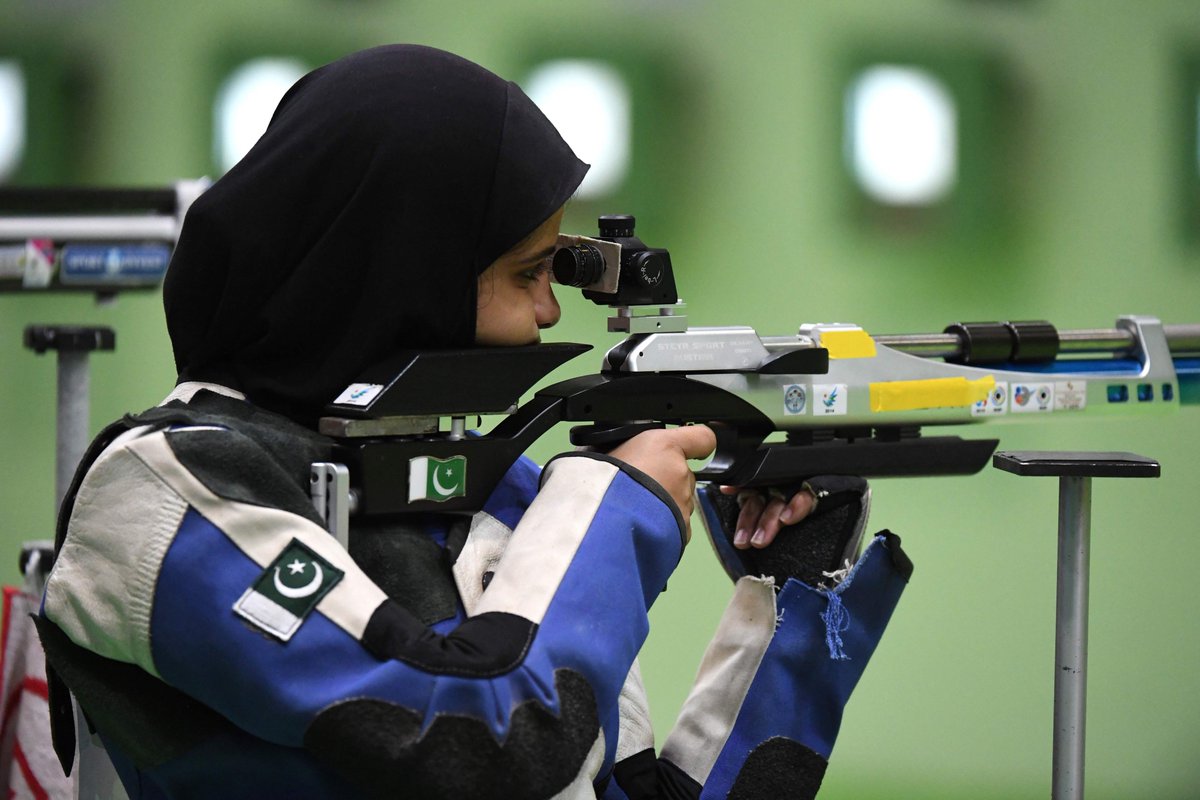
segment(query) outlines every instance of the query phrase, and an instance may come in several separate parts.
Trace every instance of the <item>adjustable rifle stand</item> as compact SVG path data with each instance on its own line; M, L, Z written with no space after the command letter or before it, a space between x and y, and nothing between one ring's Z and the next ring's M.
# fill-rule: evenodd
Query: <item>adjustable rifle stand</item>
M1160 476L1160 464L1154 460L1129 453L1085 452L1013 451L995 453L993 467L1022 476L1057 476L1060 481L1059 508L1054 702L1053 769L1052 800L1081 800L1084 796L1084 773L1089 560L1091 512L1091 478L1096 477L1139 478Z
M55 509L59 508L89 442L89 394L90 390L89 359L91 351L112 351L115 346L115 334L111 328L61 325L29 325L24 332L24 346L40 355L50 348L57 351L56 480Z
M24 345L40 355L49 349L57 350L56 479L56 516L90 440L89 431L90 384L89 359L91 351L112 351L115 347L115 334L111 328L61 325L29 325L24 331ZM78 750L73 786L75 800L87 798L127 798L105 751L96 736L88 736L89 724L76 704L75 717ZM43 565L48 572L50 563Z

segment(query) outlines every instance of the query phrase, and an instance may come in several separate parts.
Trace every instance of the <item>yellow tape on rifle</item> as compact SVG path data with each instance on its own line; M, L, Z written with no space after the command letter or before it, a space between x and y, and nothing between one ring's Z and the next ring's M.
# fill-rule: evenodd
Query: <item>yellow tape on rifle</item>
M869 388L871 412L903 411L925 409L968 407L990 395L995 386L995 377L989 376L971 381L961 377L872 383Z
M866 331L861 329L850 329L848 330L826 330L820 332L820 345L828 350L830 359L868 358L877 355L874 341Z

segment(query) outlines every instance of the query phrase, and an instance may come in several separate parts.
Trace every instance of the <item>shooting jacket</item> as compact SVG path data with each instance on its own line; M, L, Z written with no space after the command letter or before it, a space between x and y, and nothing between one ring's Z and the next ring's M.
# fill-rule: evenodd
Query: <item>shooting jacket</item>
M655 481L604 456L570 453L540 470L525 459L514 465L479 515L457 524L448 516L353 524L348 552L324 529L309 500L309 464L330 458L329 440L247 403L220 387L184 384L162 405L105 432L89 454L64 509L57 560L48 583L39 625L50 664L72 690L105 744L131 798L340 798L761 797L815 793L850 690L874 648L874 634L840 628L854 660L832 660L823 638L829 597L791 579L778 595L770 579L741 579L674 730L657 755L635 657L648 633L647 612L680 558L684 542L680 511ZM855 568L885 624L903 583L873 545Z

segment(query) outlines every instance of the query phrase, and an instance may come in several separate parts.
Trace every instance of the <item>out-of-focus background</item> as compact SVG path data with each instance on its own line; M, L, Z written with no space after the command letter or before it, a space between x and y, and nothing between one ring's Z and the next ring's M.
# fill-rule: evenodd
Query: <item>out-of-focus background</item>
M564 230L591 234L597 213L634 213L647 243L670 248L693 324L750 324L764 334L793 333L802 322L854 321L874 333L935 332L960 319L1048 319L1061 329L1108 327L1120 313L1148 314L1170 323L1200 322L1200 5L1186 0L818 0L803 3L666 0L455 2L360 0L206 0L0 0L0 181L11 184L166 185L180 177L219 176L259 133L283 87L304 71L353 50L388 42L419 42L455 51L525 86L596 169L569 210ZM915 577L847 712L823 798L1038 798L1050 793L1057 484L988 470L974 477L876 481L872 524L899 532L916 565ZM1172 415L995 425L1004 449L1132 450L1162 460L1161 480L1094 483L1087 785L1089 798L1200 798L1200 624L1197 619L1200 413L1193 407ZM20 542L53 535L54 355L35 356L20 344L27 323L97 323L117 329L117 351L92 357L92 427L159 401L175 378L157 290L98 305L89 294L0 293L0 574L14 580ZM652 634L642 659L660 737L669 729L731 587L699 534L652 615ZM565 319L549 338L610 346L602 309L561 292ZM595 370L598 359L587 355L555 377ZM562 432L537 448L541 459L566 446Z

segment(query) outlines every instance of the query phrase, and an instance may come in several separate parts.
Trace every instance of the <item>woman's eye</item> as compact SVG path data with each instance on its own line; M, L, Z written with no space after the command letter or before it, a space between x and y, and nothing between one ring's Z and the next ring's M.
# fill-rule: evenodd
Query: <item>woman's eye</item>
M552 267L552 263L551 259L547 258L534 267L522 273L521 277L531 283L537 282L544 276L550 273Z

